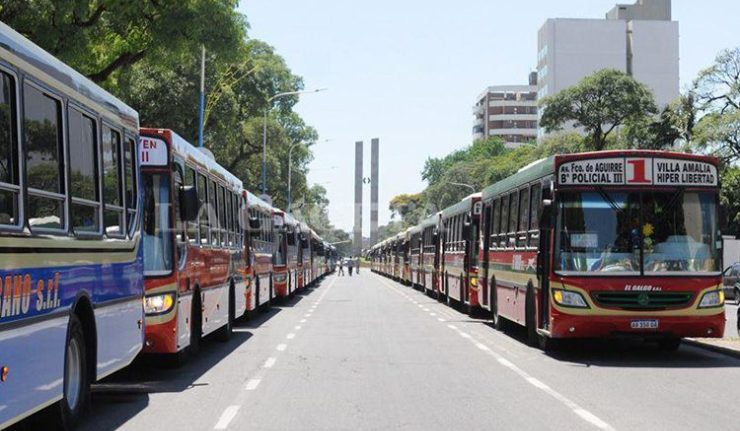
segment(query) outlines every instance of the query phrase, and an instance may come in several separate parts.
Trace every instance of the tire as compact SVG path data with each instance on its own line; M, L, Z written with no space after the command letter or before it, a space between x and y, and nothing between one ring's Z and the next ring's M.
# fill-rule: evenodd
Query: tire
M670 352L675 352L680 347L681 343L681 338L666 338L658 341L658 347L661 351Z
M235 319L235 302L234 287L230 286L229 290L228 299L228 310L227 323L217 330L216 339L221 342L227 342L231 339L233 332L233 323Z
M61 429L66 430L73 429L88 405L90 392L90 377L87 366L87 355L84 331L82 324L76 315L72 314L70 318L65 347L63 394L62 400L58 403L59 423Z
M735 298L734 298L737 305L740 305L740 287L736 286L734 292Z
M190 330L190 344L188 348L188 353L192 355L196 355L200 352L202 335L202 308L200 290L194 291L191 309Z

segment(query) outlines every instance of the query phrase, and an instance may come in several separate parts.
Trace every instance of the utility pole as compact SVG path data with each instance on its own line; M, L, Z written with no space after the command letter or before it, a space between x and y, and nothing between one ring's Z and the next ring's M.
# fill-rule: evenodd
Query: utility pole
M203 128L204 126L203 121L205 105L205 47L206 46L202 45L201 72L200 86L199 103L199 113L198 136L198 145L201 149L203 146Z

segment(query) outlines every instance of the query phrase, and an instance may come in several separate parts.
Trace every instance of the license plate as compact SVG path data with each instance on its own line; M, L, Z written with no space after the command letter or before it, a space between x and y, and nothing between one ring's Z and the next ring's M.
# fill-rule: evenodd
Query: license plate
M658 329L659 325L659 321L657 320L635 320L631 321L631 328L634 329Z

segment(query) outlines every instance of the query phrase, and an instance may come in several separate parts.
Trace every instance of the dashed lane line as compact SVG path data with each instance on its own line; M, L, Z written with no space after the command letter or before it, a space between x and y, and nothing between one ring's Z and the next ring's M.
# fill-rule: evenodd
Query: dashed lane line
M240 407L241 406L235 405L231 405L224 410L218 421L214 427L215 430L225 430L236 415Z
M546 393L562 404L569 408L572 412L585 421L598 428L604 430L613 431L614 428L594 414L579 405L540 380L530 375L525 371L507 359L501 354L494 351L492 349L469 334L462 331L452 324L447 324L448 328L455 331L461 336L471 341L477 348L491 356L500 364L509 369L520 377L529 384L538 389ZM379 281L394 291L398 290L381 279ZM442 321L444 320L438 317L438 320Z

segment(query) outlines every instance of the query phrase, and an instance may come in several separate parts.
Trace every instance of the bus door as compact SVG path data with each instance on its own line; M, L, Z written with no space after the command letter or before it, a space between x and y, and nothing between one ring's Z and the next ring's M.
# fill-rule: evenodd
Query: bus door
M552 190L552 182L549 180L543 183L541 194L541 214L539 218L539 235L540 235L538 247L537 270L541 294L540 299L540 315L542 324L542 328L549 330L549 311L550 305L549 300L550 296L549 289L550 283L549 276L551 265L551 241L557 213L554 200L554 194Z

